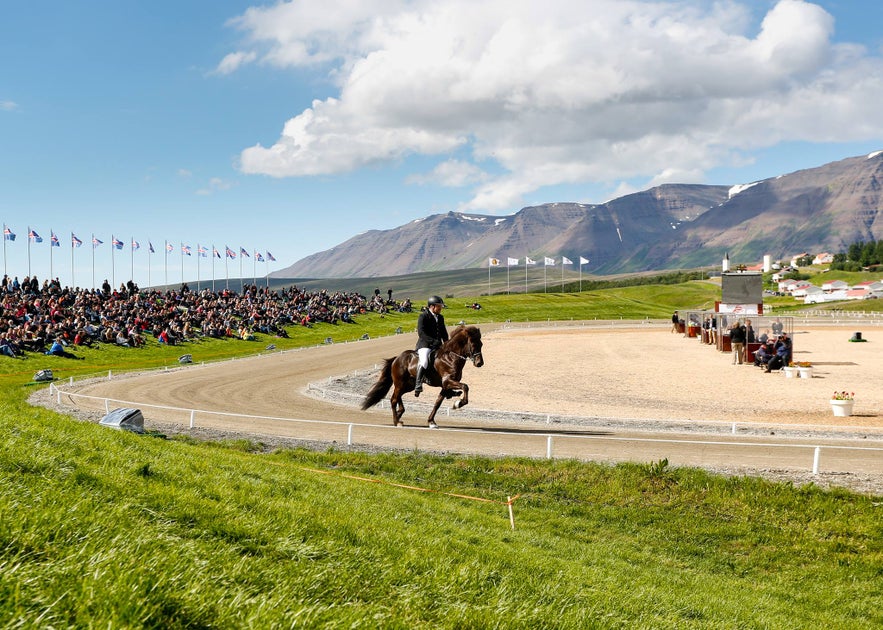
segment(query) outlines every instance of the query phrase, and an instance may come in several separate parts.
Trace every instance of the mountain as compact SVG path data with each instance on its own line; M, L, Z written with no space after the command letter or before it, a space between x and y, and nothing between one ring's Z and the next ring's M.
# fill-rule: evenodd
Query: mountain
M726 253L733 264L754 264L767 254L778 260L800 253L842 252L853 242L883 239L883 199L883 151L742 185L667 184L599 204L553 203L525 208L510 216L493 216L452 212L434 215L388 230L372 230L358 235L330 249L307 257L271 275L278 278L304 277L325 278L391 276L413 273L487 266L489 258L535 258L566 256L576 262L581 255L591 260L583 269L593 275L717 265Z

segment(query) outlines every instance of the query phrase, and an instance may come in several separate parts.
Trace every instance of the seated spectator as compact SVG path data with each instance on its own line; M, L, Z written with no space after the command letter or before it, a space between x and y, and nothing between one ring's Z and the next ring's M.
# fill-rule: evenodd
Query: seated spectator
M79 359L83 359L83 357L78 357L71 353L65 350L64 347L59 338L55 338L52 343L49 350L44 354L49 355L58 356L66 358Z

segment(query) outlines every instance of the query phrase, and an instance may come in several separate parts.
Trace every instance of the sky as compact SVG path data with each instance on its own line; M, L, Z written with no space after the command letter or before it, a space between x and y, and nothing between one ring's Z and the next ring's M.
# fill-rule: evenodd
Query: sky
M4 271L10 276L58 277L64 285L89 286L133 280L141 286L258 278L371 229L387 230L432 214L453 211L506 217L526 206L555 202L597 203L664 183L742 184L883 149L883 3L858 0L543 0L300 0L292 2L113 0L0 2L0 219L17 237L4 242ZM61 247L49 247L51 233L57 234ZM208 249L209 257L196 256L199 245ZM29 227L44 241L28 240ZM72 248L72 233L84 243Z

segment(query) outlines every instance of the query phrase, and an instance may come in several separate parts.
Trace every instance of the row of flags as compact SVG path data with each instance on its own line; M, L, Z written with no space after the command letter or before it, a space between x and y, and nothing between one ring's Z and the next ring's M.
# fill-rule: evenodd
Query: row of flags
M489 260L489 267L495 267L502 266L502 259L491 257ZM507 257L507 266L518 266L520 263L520 258ZM554 258L544 257L544 266L555 266L556 262ZM525 259L525 266L536 265L537 261L526 256ZM562 256L561 261L561 265L567 265L574 264L572 260L566 257ZM590 262L587 258L580 256L579 259L579 265L587 264Z
M276 259L269 251L263 252L256 250L252 253L256 261L276 261ZM28 238L30 242L42 243L43 239L34 229L28 228ZM15 241L16 235L9 226L4 225L3 236L6 241ZM83 241L71 231L71 248L77 248L83 246ZM114 249L121 250L125 247L125 242L112 236L111 245ZM60 247L61 243L54 231L50 231L50 247ZM192 256L192 251L191 245L180 243L181 255ZM198 256L207 258L209 251L205 246L198 245L196 251ZM232 259L237 258L237 252L225 245L225 257ZM91 241L93 249L103 244L103 241L93 235ZM133 238L130 245L132 252L139 250L141 246L139 242ZM244 258L252 257L248 251L241 246L238 255ZM165 246L166 254L173 252L175 248L173 244L166 241ZM211 252L213 257L222 258L220 251L212 245ZM148 241L148 252L152 254L156 251L151 241Z

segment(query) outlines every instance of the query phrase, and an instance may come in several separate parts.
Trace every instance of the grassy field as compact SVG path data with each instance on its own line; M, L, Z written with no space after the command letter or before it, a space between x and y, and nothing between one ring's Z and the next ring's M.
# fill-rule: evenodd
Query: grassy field
M80 352L83 361L37 356L0 363L0 626L22 628L75 627L144 628L432 627L453 628L875 628L883 626L883 508L879 498L747 478L724 478L694 469L673 469L663 461L611 466L563 461L434 456L413 452L374 454L288 450L266 454L253 442L206 443L118 432L27 405L33 371L48 366L61 376L128 370L172 364L185 351L204 361L263 351L270 342L282 348L387 334L413 328L417 313L359 316L357 324L290 329L291 339L204 341L167 349L154 342L140 350L108 347ZM570 294L537 294L481 297L482 311L464 308L470 299L448 299L447 322L667 318L673 309L700 308L712 302L720 289L705 281L685 285L637 287ZM512 531L505 501L513 495L516 529Z

